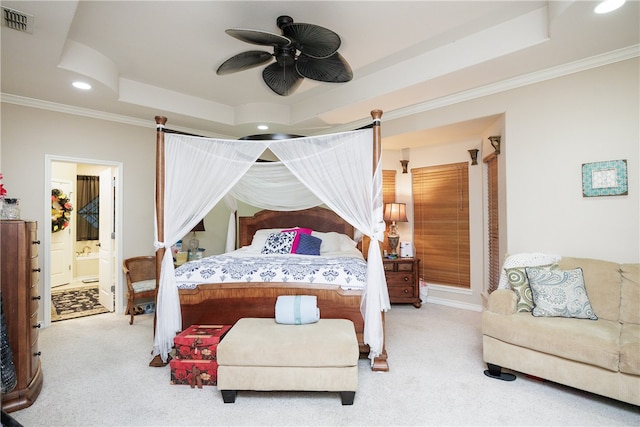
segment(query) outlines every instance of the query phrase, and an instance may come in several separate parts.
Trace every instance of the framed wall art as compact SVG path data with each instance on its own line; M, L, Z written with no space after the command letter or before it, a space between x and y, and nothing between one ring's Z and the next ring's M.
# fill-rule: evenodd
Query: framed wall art
M615 196L628 194L628 183L627 160L612 160L607 161L588 163L582 164L583 197Z

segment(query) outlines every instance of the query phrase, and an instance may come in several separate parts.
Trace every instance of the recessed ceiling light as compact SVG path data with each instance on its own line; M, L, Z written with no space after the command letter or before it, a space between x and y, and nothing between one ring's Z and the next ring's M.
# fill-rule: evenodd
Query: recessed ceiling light
M76 81L71 84L75 87L75 88L83 90L89 90L93 87L91 85L85 82L77 81Z
M266 125L259 125L258 124L257 129L262 130L267 130L270 128Z
M621 7L625 2L625 0L604 0L595 7L594 12L599 14L603 14L611 12Z

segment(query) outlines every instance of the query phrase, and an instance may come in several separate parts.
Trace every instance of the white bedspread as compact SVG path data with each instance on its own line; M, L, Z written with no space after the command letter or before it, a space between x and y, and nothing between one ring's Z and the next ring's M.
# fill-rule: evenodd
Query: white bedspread
M348 256L337 254L331 254L316 256L290 254L284 255L259 255L254 253L239 250L225 254L211 256L184 264L175 270L176 281L179 289L194 289L197 284L208 283L271 282L325 284L339 285L346 290L359 290L364 288L367 269L366 261L361 256Z

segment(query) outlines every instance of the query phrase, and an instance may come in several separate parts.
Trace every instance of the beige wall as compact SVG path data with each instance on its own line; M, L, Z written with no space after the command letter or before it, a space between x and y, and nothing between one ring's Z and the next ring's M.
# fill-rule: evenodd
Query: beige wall
M623 262L640 262L640 206L638 170L640 162L640 97L638 60L634 59L582 72L509 91L383 123L387 136L401 134L404 129L418 130L421 122L426 129L476 118L499 114L505 115L482 135L482 146L480 156L484 157L493 151L486 137L492 135L502 135L502 153L499 157L500 181L501 248L503 253L542 252ZM471 262L472 280L470 294L450 287L430 287L429 299L467 308L480 308L481 295L486 286L485 238L482 231L484 199L478 200L483 191L483 175L481 167L470 167ZM629 196L583 198L581 172L582 163L626 158L629 171ZM435 164L469 161L467 149L478 148L479 141L470 140L444 146L428 146L410 150L409 169ZM410 174L402 175L400 166L401 151L384 151L383 168L398 169L398 201L410 203L411 198ZM408 236L412 231L406 223L400 228L401 240L411 240Z
M485 137L497 131L503 138L503 153L500 157L500 169L504 177L502 226L506 251L513 253L539 251L628 262L639 262L640 247L638 166L640 162L638 58L548 81L386 122L382 124L383 136L421 128L428 128L496 114L504 114L504 122L482 136L482 157L490 153ZM3 181L11 196L22 198L22 216L48 224L48 218L43 218L44 176L44 156L52 155L123 162L123 257L153 253L153 235L155 126L151 119L146 128L2 103L2 117L0 170L5 176ZM583 199L581 191L581 163L627 158L629 169L629 196ZM481 191L474 191L472 233L472 292L469 296L448 293L433 294L472 308L479 307L484 281L483 262L484 250L481 226ZM411 150L410 168L443 162L469 161L467 148L479 148L480 140L460 142L449 147L428 147ZM197 235L210 254L222 252L228 216L224 208L219 208L204 221L208 231ZM410 174L399 173L399 200L410 201ZM481 167L472 167L470 178L475 188L482 189ZM389 162L399 169L400 152L384 152L382 162ZM411 234L410 225L403 224L400 229L401 236Z

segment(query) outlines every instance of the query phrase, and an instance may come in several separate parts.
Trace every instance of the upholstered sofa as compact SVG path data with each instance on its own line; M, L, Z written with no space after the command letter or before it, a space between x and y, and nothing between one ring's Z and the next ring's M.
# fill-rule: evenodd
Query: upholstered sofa
M640 281L639 264L621 264L600 260L562 257L554 268L565 271L581 268L588 301L597 320L587 318L534 316L534 311L519 311L522 294L513 291L519 287L499 288L489 295L485 309L482 314L483 356L488 366L487 375L507 380L516 378L511 374L502 372L502 368L523 373L640 406ZM530 272L539 270L525 269Z

